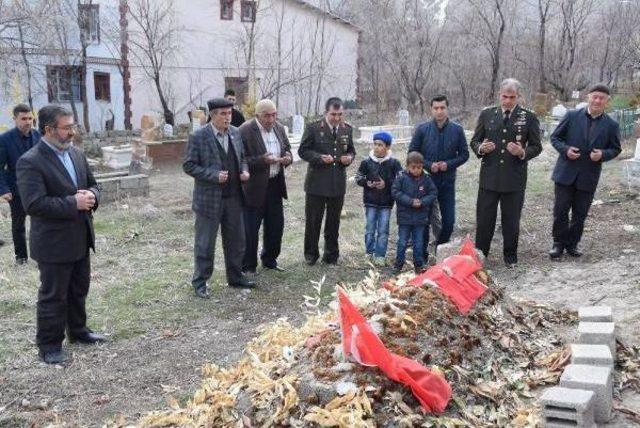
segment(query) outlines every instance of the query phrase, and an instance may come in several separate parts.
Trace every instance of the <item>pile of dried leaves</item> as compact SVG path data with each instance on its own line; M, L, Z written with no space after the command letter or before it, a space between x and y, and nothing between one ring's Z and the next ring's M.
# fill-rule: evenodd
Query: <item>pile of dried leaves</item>
M492 284L473 310L466 316L460 315L454 306L436 290L429 288L420 289L401 285L407 278L399 278L393 293L380 287L374 274L347 292L391 351L421 361L424 365L443 372L453 389L453 398L443 415L425 415L410 390L386 378L378 369L360 366L345 360L342 354L338 321L334 312L311 316L301 328L295 328L283 319L265 327L259 336L247 345L244 357L233 367L226 369L211 365L204 368L204 382L184 408L170 398L171 410L149 414L138 423L142 427L217 427L290 426L363 427L386 426L401 427L510 426L536 426L539 418L534 389L546 384L555 384L570 358L569 352L557 335L559 331L577 328L576 313L531 302L517 302L504 295L503 290ZM621 346L619 354L619 368L615 386L618 391L628 388L639 389L638 349ZM491 282L481 271L479 277L485 283Z

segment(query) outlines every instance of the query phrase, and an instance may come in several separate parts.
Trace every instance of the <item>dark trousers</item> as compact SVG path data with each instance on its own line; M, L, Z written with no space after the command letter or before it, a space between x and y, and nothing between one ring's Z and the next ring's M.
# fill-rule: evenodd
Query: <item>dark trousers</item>
M520 220L524 199L525 191L507 192L498 192L480 188L478 192L476 219L476 247L482 251L486 256L489 252L495 229L498 203L500 205L503 240L503 252L505 259L510 259L510 261L517 261L517 251L519 235Z
M257 267L257 252L259 241L259 232L261 224L263 223L263 247L260 254L262 265L269 268L277 267L277 259L281 251L281 245L284 227L283 199L281 193L281 181L277 177L269 179L265 200L261 207L253 207L245 206L244 213L246 245L244 256L243 271L254 271Z
M323 217L326 209L326 218L324 228L324 248L323 261L330 263L335 263L339 257L339 247L338 243L340 220L340 216L344 201L344 195L336 197L327 197L312 195L307 193L305 203L305 227L304 254L306 259L316 261L319 257L319 252L318 245Z
M20 198L14 194L14 198L9 202L11 214L11 220L12 226L11 226L14 245L14 250L16 258L20 258L27 259L28 257L25 228L26 214L23 208Z
M194 258L195 262L192 284L196 290L206 286L213 273L215 250L218 228L221 232L227 281L231 283L238 282L242 277L242 263L245 250L243 213L242 200L240 196L223 198L220 218L209 218L196 213L195 228Z
M437 198L441 216L441 229L436 241L438 245L449 242L453 231L455 220L455 184L449 183L438 186L438 194Z
M37 324L36 341L37 345L43 352L47 352L59 350L63 341L66 327L71 337L77 337L89 331L86 326L86 311L85 304L90 282L90 258L88 254L83 259L70 263L38 263L41 285L38 293L37 310Z
M555 198L553 212L553 224L552 233L554 241L563 245L568 248L575 248L581 239L586 219L594 196L594 192L590 192L578 190L574 184L568 186L556 183L555 186ZM569 211L571 211L571 218L569 221Z

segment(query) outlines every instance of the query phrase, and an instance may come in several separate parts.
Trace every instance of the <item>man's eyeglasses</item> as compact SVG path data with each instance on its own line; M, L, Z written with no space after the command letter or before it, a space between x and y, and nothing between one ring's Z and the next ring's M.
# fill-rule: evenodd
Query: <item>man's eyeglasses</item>
M74 131L74 132L78 130L78 125L76 124L72 125L70 125L63 127L54 127L54 129L61 129L61 130L69 132L70 131Z

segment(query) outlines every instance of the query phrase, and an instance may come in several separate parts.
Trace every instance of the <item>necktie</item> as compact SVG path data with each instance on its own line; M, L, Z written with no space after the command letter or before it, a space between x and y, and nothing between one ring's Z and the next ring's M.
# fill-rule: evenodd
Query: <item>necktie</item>
M504 126L506 126L509 120L510 112L510 110L506 110L504 113L504 117L503 122Z
M332 133L334 141L337 139L337 128L335 127L333 127Z

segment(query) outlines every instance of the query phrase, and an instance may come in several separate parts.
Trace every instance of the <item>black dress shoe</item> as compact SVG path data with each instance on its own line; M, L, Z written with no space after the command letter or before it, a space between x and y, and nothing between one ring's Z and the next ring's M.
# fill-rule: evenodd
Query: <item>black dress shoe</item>
M323 264L330 265L336 265L338 264L338 260L336 258L335 260L331 259L324 259L323 257L322 262Z
M554 243L551 250L549 251L549 255L551 259L556 259L561 257L563 253L564 249L564 248L563 244L556 242L554 242Z
M567 247L566 250L567 254L573 257L580 257L584 254L576 247Z
M504 260L506 267L510 268L514 268L517 264L517 257L513 256L506 256L505 255Z
M264 270L265 269L272 270L279 272L285 272L285 269L277 265L263 265Z
M208 299L211 297L210 296L205 286L194 290L196 297L198 297L204 299Z
M234 282L230 282L229 285L230 287L239 288L246 288L248 289L256 287L256 283L252 281L247 280L246 278L243 278L239 280Z
M40 358L47 364L60 364L64 363L69 360L69 356L67 352L63 350L49 351L44 351L40 350L39 353Z
M88 332L78 336L69 336L69 343L75 343L77 342L85 344L93 344L106 342L107 340L105 336L97 333L92 332Z
M316 264L317 260L317 258L306 257L305 260L306 264L310 266L312 266Z

